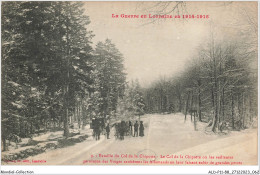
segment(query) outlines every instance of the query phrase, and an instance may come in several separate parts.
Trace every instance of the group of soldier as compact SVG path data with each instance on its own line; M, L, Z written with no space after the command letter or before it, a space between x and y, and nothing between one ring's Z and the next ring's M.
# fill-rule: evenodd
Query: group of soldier
M138 121L136 121L134 125L133 125L131 121L127 122L123 121L120 122L122 123L116 123L113 125L115 128L115 136L117 139L124 140L124 136L129 136L138 137L138 132L139 134L139 136L143 137L144 135L144 128L143 121L140 121L140 127Z
M93 130L93 136L96 140L100 140L100 136L103 130L104 130L105 124L104 120L102 119L92 119L91 127Z
M144 128L143 121L140 121L140 127L137 120L134 125L134 132L133 137L138 137L138 129L139 131L139 136L143 137L144 135ZM132 124L130 120L129 122L129 126L131 135L132 135Z
M140 121L140 124L137 120L133 125L131 121L126 122L124 121L120 121L122 122L114 123L111 127L115 127L115 135L116 139L124 140L124 136L131 136L136 137L140 136L143 137L144 135L144 128L143 121ZM109 124L106 124L106 125L101 121L96 121L94 125L93 126L93 138L94 136L96 140L99 140L100 138L100 134L105 131L106 137L108 139L110 139L110 129L111 129Z

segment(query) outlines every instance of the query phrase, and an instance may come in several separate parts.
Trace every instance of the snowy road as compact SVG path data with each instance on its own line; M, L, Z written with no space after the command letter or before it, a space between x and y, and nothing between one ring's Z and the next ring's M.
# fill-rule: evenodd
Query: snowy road
M144 159L148 161L153 160L160 161L173 160L166 157L172 155L197 156L216 156L229 156L228 162L242 162L243 165L253 165L257 164L257 130L246 130L239 132L233 132L224 136L206 134L199 124L199 131L194 131L193 125L188 119L185 123L183 114L172 114L170 115L146 115L142 117L145 128L145 137L136 137L126 136L124 141L115 139L111 133L111 139L106 140L104 136L98 141L93 140L92 138L74 146L54 150L32 157L26 158L33 160L45 160L47 163L40 163L43 165L81 165L94 164L86 161L92 160L103 165L102 161L106 161L106 164L120 164L120 160L134 160L129 158L129 155L138 155L138 160ZM199 160L197 159L188 159L183 160L185 165L185 160L192 161ZM149 157L139 159L141 154ZM227 161L221 159L215 160L213 161ZM119 157L115 159L115 154L119 155Z

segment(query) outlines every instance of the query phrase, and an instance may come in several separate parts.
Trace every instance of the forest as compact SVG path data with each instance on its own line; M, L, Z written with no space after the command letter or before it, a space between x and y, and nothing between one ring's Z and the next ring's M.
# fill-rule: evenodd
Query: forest
M239 38L239 40L230 40L230 38L221 40L217 40L212 31L208 42L198 49L196 55L188 62L185 70L177 76L170 78L162 77L153 83L151 87L144 89L144 95L146 107L146 112L151 113L164 113L181 112L185 114L185 122L188 114L195 116L194 124L197 120L203 122L208 122L213 132L221 131L225 129L234 130L240 130L257 125L257 96L258 92L257 90L258 84L256 63L257 57L257 51L256 42L249 41L249 34L247 29L247 35L246 40Z
M65 139L70 137L70 127L76 123L79 129L84 128L92 118L125 119L150 113L159 113L163 114L180 112L185 114L184 122L189 119L190 115L194 115L192 122L208 122L212 132L216 133L225 129L234 130L241 130L254 126L257 122L257 86L258 82L257 73L257 32L251 18L247 18L248 24L246 29L240 31L240 38L232 39L224 36L220 38L216 37L214 30L210 31L208 40L201 45L187 64L186 68L176 76L162 77L147 87L142 87L138 80L127 81L127 75L124 66L124 57L110 38L99 42L94 46L92 42L95 31L89 30L90 18L86 15L82 2L64 2L60 1L50 2L2 2L2 49L1 56L2 82L1 139L4 151L8 150L6 141L15 138L27 138L39 133L50 131L63 130Z
M64 137L70 137L69 129L71 125L76 122L79 128L84 128L90 119L94 117L98 118L102 117L109 118L119 114L115 112L119 110L121 114L126 112L134 114L143 113L143 106L139 83L135 81L127 85L123 61L123 56L109 38L102 42L98 42L96 46L92 46L91 40L94 36L93 32L88 30L88 25L90 21L89 17L84 14L83 3L79 2L2 2L2 84L1 139L4 146L3 150L7 150L6 141L15 138L19 138L32 137L32 135L49 130L64 130Z

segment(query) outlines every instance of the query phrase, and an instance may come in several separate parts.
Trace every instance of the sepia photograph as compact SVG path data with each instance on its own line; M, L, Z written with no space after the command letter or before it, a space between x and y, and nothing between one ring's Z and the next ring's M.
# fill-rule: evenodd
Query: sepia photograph
M88 1L1 1L1 165L72 165L91 166L95 165L110 166L128 165L133 166L205 166L231 166L258 165L258 2L240 1L212 1L208 2L176 1L112 1L108 2ZM258 174L259 171L246 170L247 174ZM32 174L21 170L20 174ZM222 170L225 174L234 172ZM10 173L5 170L0 173Z

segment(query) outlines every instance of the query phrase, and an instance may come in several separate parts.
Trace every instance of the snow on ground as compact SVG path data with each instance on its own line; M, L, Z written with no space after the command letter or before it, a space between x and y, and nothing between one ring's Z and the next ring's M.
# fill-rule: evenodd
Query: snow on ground
M63 131L56 131L54 132L48 131L45 133L36 134L31 138L23 138L22 137L21 142L17 143L11 142L8 148L9 150L1 153L1 159L10 160L16 159L20 158L20 159L30 155L33 155L48 151L52 149L56 149L58 147L65 147L69 145L73 145L74 144L69 141L67 143L63 135ZM90 129L90 125L88 125L83 129L70 129L70 133L75 136L69 137L69 139L74 139L72 142L75 141L79 142L83 139L89 140L92 135L92 130ZM90 136L87 138L85 137ZM61 141L61 143L58 142Z
M63 136L63 131L50 132L50 131L46 133L32 138L34 139L32 140L39 141L47 141L51 139L55 139L62 138Z
M251 129L240 131L232 132L226 135L208 134L204 131L206 124L197 122L197 131L194 130L194 126L189 117L184 121L184 114L173 114L165 115L157 114L141 116L141 120L144 121L145 131L145 137L139 137L125 136L125 140L117 140L113 135L113 130L110 135L111 139L106 139L105 136L101 136L101 140L97 141L90 137L82 143L77 143L76 145L64 148L52 150L26 159L31 160L45 160L45 163L40 163L38 164L51 165L87 165L85 160L93 160L102 162L103 160L108 162L105 164L120 164L120 161L127 160L143 160L143 158L139 159L121 158L121 156L130 155L141 155L156 156L155 161L162 161L169 160L160 156L172 155L203 156L228 156L233 158L227 161L241 161L243 165L257 165L257 129ZM115 154L119 154L120 158L110 158L109 155L115 156ZM202 159L189 159L194 161ZM148 160L155 160L153 159L145 159Z

